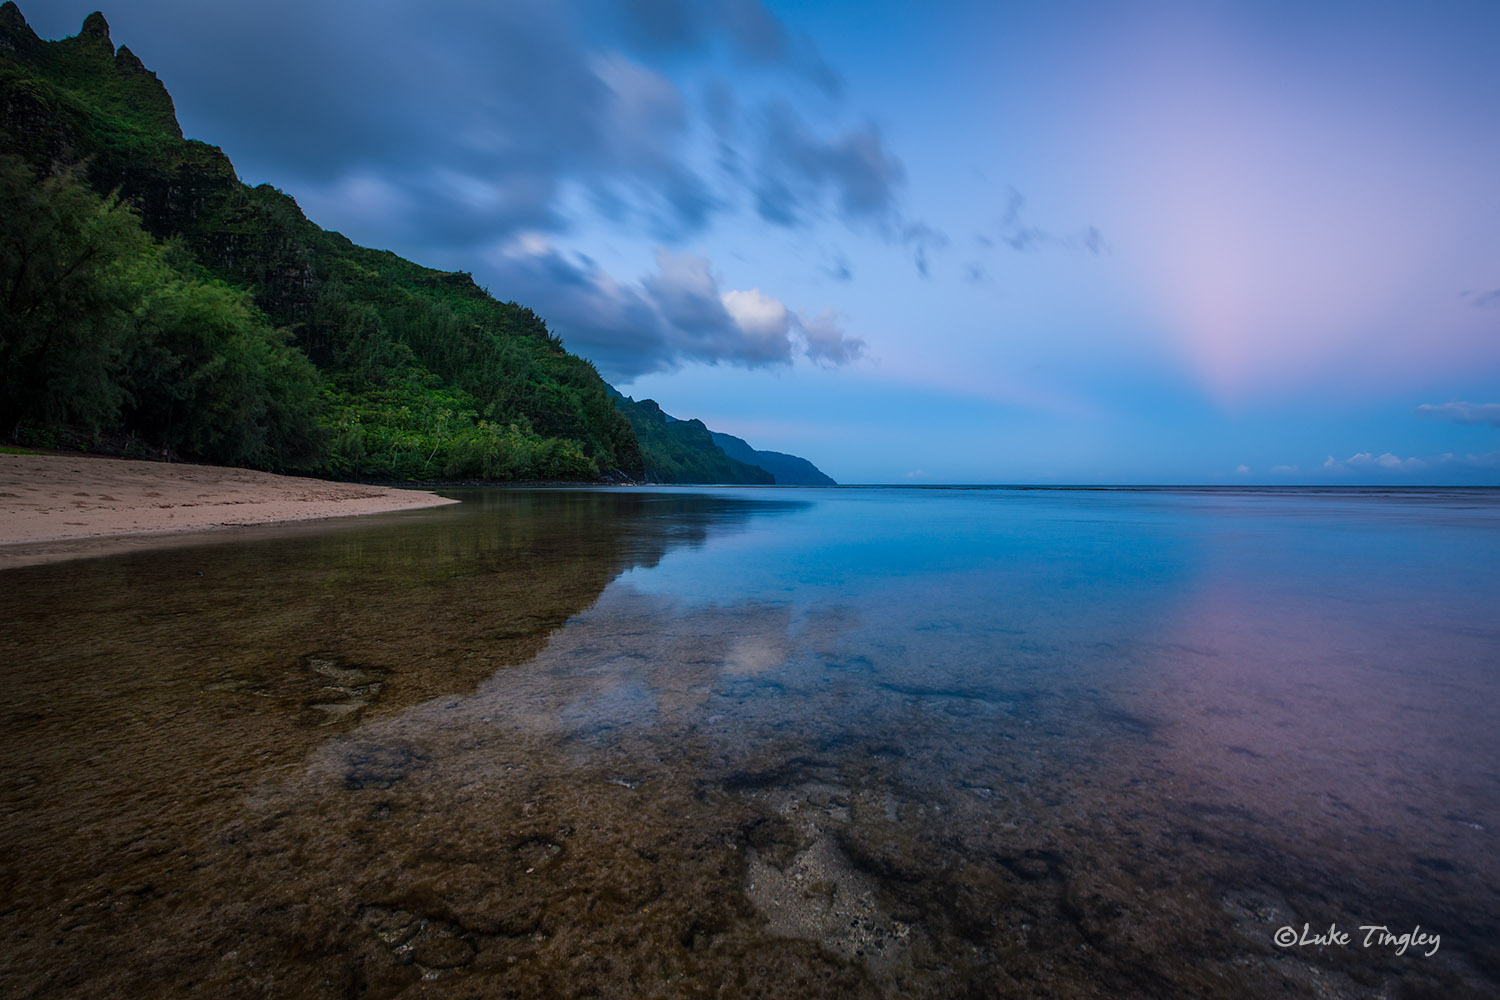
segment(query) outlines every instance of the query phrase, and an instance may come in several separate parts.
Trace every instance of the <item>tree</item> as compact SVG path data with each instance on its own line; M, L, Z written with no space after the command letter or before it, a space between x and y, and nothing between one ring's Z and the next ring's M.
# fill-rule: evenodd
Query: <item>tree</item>
M319 421L323 407L318 371L251 303L248 295L212 278L176 248L164 248L143 232L134 213L113 198L100 198L70 173L38 177L18 159L0 156L0 426L15 440L26 426L43 433L67 427L94 435L106 432L135 434L166 450L209 461L272 468L309 467L321 458L326 433Z
M0 155L0 428L14 440L28 421L42 426L71 422L95 430L113 421L125 394L114 376L143 290L136 271L155 248L132 212L115 198L101 199L70 173L38 178L21 159Z
M211 279L187 278L159 259L153 267L143 262L142 270L155 272L136 312L135 327L122 380L130 398L124 408L125 427L176 452L216 462L270 468L295 468L309 465L321 455L324 434L318 422L322 406L319 375L305 356L287 345L285 333L272 328L250 302L248 294Z

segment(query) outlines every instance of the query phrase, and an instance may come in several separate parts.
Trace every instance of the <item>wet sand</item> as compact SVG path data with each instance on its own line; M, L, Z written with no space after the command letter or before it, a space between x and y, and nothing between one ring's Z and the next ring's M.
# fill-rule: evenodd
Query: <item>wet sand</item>
M0 568L46 563L174 542L173 536L227 527L280 523L429 507L456 502L429 492L283 476L244 469L53 454L0 455Z

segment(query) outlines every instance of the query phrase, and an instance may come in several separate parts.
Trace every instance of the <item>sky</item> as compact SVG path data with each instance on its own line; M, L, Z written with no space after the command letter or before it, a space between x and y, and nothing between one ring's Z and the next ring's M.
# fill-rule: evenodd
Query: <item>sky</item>
M1500 6L1492 2L1168 2L946 3L641 0L360 0L132 0L104 10L115 44L129 46L169 87L186 135L223 147L244 181L284 189L318 225L431 266L471 272L494 296L527 304L620 390L769 449L802 455L844 483L1500 484ZM70 36L99 1L31 0L21 10L43 38Z

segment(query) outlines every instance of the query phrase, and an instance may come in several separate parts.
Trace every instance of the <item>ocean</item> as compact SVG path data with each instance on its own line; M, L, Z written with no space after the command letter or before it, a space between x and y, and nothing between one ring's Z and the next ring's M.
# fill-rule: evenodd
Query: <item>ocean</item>
M7 886L0 991L8 995L404 996L424 988L484 996L1488 996L1500 991L1500 494L1487 489L871 488L461 490L453 507L217 536L195 545L1 572L0 876Z

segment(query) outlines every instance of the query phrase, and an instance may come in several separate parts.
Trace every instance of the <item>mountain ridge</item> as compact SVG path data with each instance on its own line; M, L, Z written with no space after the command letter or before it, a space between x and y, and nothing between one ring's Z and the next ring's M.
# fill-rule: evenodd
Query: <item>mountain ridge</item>
M838 484L806 459L780 453L756 451L740 438L710 430L700 419L684 420L667 413L652 399L636 400L609 385L610 395L636 431L649 471L648 478L655 482L688 484L693 483L832 486Z
M113 316L115 360L94 358L95 376L116 380L89 408L62 404L6 416L10 437L42 444L73 443L165 454L350 478L393 480L474 479L594 479L678 481L694 463L733 482L756 481L704 433L688 435L707 455L652 468L635 424L591 363L570 353L533 310L492 297L466 273L430 269L385 250L365 248L308 220L293 197L269 185L248 186L219 147L183 136L171 95L158 77L125 46L115 47L103 13L91 13L76 36L47 42L36 35L13 0L0 4L0 153L30 165L37 190L12 177L12 201L36 196L79 200L77 233L118 194L157 247L126 241L129 253L156 261L153 281L173 282L233 314L245 350L262 359L264 389L277 365L304 381L300 414L315 425L300 447L229 448L205 432L192 440L180 433L170 401L154 416L136 405L140 377L155 379L170 397L179 380L211 366L223 345L193 343L197 367L168 373L126 370L172 354L143 332L139 316L158 296L144 277L117 293L135 312ZM66 370L60 358L28 358L13 344L5 360L9 378L31 364L32 378ZM7 241L48 242L12 221ZM84 181L100 201L83 206L68 177ZM240 410L263 412L264 400L240 401ZM241 429L251 437L266 437L259 425Z
M834 486L838 484L807 459L785 453L755 449L742 439L726 433L710 431L712 439L727 455L735 460L763 468L774 476L776 485Z

